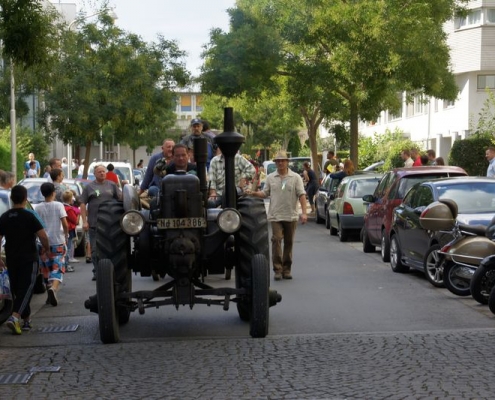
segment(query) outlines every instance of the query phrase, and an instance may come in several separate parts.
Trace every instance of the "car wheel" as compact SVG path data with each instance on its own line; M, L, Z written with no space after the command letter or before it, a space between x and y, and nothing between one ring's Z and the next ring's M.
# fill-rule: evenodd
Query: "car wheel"
M390 242L390 264L393 271L399 273L408 272L410 267L404 265L401 260L401 252L399 243L396 235L392 235Z
M325 225L326 229L330 229L330 218L328 214L327 210L325 210Z
M330 235L332 236L336 236L338 233L338 229L332 226L332 222L330 217L328 213L327 212L328 216L329 222Z
M372 245L369 239L366 229L363 226L362 230L362 234L363 252L366 253L370 253L375 252L376 248L376 247Z
M439 288L444 287L443 276L443 264L439 258L438 251L442 247L438 244L434 244L429 248L424 257L424 263L423 261L424 268L424 272L427 279L432 285Z
M317 224L323 224L325 221L320 215L318 211L318 207L315 203L315 220Z
M348 230L342 228L342 225L340 220L339 219L338 226L338 235L340 242L345 242L348 240L349 232Z
M381 241L381 257L383 262L389 262L390 260L390 243L388 238L385 232L385 229L382 230Z
M492 313L495 314L495 286L494 286L491 291L489 296L488 303L489 308Z

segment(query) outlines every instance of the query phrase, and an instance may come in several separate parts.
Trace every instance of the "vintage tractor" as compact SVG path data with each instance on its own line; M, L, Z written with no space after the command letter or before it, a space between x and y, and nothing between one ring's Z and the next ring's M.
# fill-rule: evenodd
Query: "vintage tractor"
M151 201L149 210L142 209L135 189L126 184L123 191L123 202L108 202L101 205L98 212L96 246L98 261L96 273L96 294L85 301L85 307L99 316L100 337L103 343L114 343L119 341L119 324L127 324L131 312L137 310L142 315L148 307L156 308L163 305L187 305L191 308L197 304L220 305L227 311L231 303L236 303L240 319L250 322L250 335L256 339L268 335L269 307L281 301L281 295L269 289L270 275L269 261L268 226L264 203L262 199L244 196L235 186L234 157L244 140L243 136L234 132L233 113L232 108L225 108L224 133L217 136L215 140L225 157L225 188L222 208L207 208L207 188L206 173L207 145L206 139L196 138L194 146L194 158L197 164L197 175L191 175L184 172L165 176L162 180L159 195ZM146 277L156 273L165 278L161 286L151 291L132 291L132 271ZM235 287L214 288L206 283L208 274L221 274L235 270Z

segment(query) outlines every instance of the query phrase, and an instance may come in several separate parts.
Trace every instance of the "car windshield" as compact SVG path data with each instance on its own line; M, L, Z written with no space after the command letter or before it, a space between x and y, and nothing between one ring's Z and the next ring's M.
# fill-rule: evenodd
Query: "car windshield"
M440 185L436 187L439 199L452 199L457 203L459 213L463 214L480 213L491 213L495 212L495 182L491 183L485 182L470 182L468 183L449 185Z
M304 170L303 163L307 161L310 162L310 159L308 158L304 158L300 159L289 159L288 167L293 171L299 174L301 174Z
M40 187L43 182L30 182L28 178L27 180L22 181L22 185L27 188L27 195L29 202L33 204L37 204L45 201L45 200L42 194L41 195Z
M393 198L399 199L403 199L408 191L414 184L431 180L447 176L446 172L440 174L416 175L404 176L400 181L398 189L396 194ZM450 173L449 176L458 176L461 174Z
M378 184L379 180L378 178L373 178L371 179L360 179L352 180L349 185L348 192L348 197L353 198L361 198L365 195L373 192Z
M8 197L3 195L1 196L0 197L0 216L10 208Z
M129 182L133 182L134 180L135 179L131 179L131 171L128 167L122 166L114 166L114 173L118 176L120 180L126 180ZM88 172L88 176L91 175L89 174L94 175L94 166L90 167L90 168Z

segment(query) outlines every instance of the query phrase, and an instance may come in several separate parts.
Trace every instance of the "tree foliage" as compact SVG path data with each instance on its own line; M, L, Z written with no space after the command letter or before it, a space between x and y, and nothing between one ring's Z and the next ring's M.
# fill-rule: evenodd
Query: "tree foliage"
M175 118L173 111L174 100L173 90L188 83L189 76L181 60L184 54L174 41L169 41L160 36L156 43L146 44L139 36L127 33L114 26L110 16L103 14L97 23L83 25L79 32L66 31L62 43L59 62L53 72L54 78L53 85L45 95L46 108L43 117L43 125L51 135L56 135L66 143L86 146L86 153L84 158L89 159L89 153L92 142L101 140L100 133L102 129L111 130L113 138L116 142L127 143L132 146L155 144L158 133L173 125Z
M449 165L455 165L463 168L469 175L476 176L486 176L488 165L485 154L487 147L495 145L492 134L477 134L463 140L456 140L453 145L450 152L448 162Z
M442 25L453 16L458 3L454 0L408 2L365 0L361 1L269 0L237 0L237 8L231 9L231 32L214 31L204 54L205 60L201 78L204 91L229 96L246 95L256 97L265 90L277 92L282 84L288 94L288 103L300 112L307 128L313 158L316 154L316 136L318 127L323 119L346 121L350 124L351 159L358 164L358 119L374 119L382 109L396 110L400 105L396 93L405 90L451 100L455 99L458 90L449 67L449 51ZM282 83L276 76L287 77Z
M49 64L54 56L52 49L53 43L57 35L57 28L54 22L56 18L55 10L44 6L43 1L39 0L0 0L0 37L3 42L3 54L8 58L13 60L15 64L19 65L25 68L36 66L38 67Z

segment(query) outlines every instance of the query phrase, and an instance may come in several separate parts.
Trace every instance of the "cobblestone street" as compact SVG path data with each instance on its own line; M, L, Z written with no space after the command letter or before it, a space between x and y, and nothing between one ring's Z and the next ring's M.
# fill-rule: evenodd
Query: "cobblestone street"
M110 345L85 345L0 349L0 373L24 373L33 367L60 366L60 372L35 372L27 384L1 385L0 390L3 399L89 399L325 399L418 399L447 398L452 399L493 398L495 391L495 367L488 360L494 348L495 330L474 330L470 331L452 331L370 334L351 334L288 336L271 337L262 340L244 339L159 341Z

